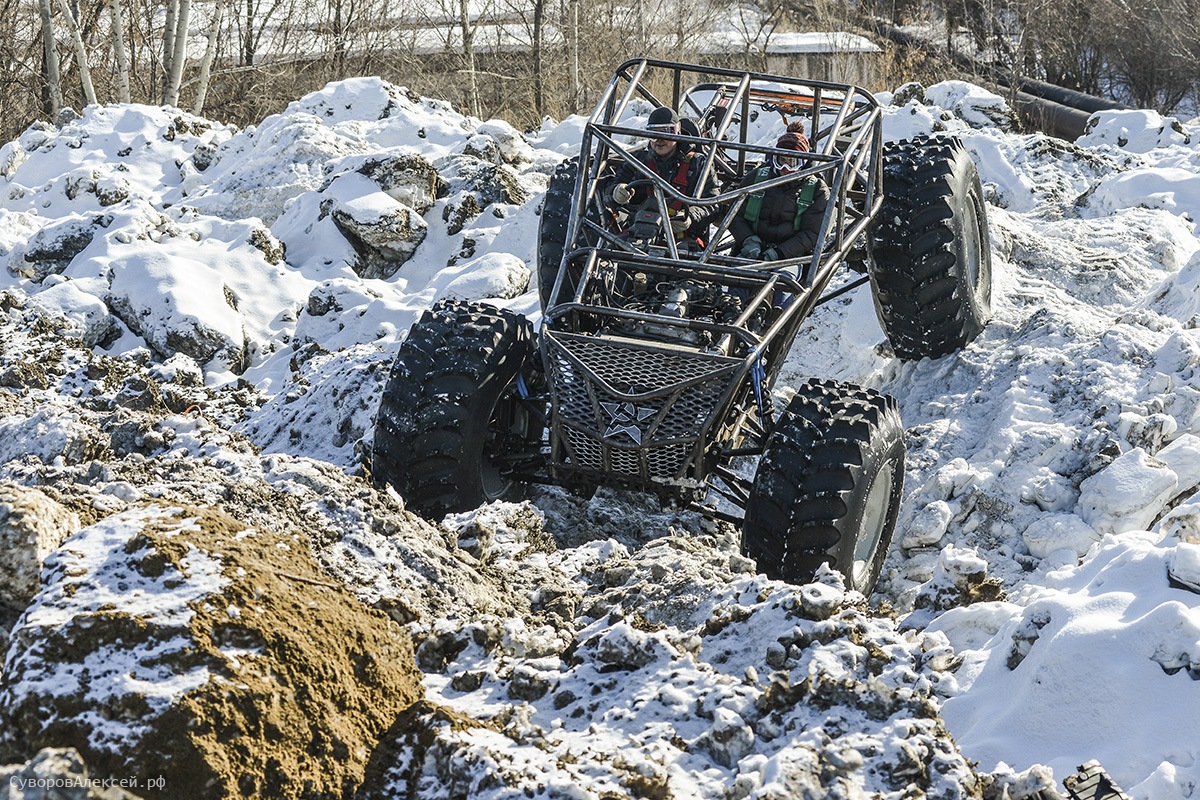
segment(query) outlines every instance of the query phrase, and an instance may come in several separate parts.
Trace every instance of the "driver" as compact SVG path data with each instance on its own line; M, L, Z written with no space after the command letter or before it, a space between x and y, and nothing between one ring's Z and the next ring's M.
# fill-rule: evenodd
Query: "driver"
M675 187L682 194L697 197L712 197L719 193L711 172L701 192L696 191L706 160L705 156L694 152L690 145L680 146L675 140L655 137L657 133L680 133L680 118L674 110L664 106L651 111L647 125L651 140L648 146L631 154L632 158L642 163ZM699 241L706 233L713 210L687 205L677 200L668 204L671 227L677 240L688 238ZM641 177L629 163L623 161L618 168L607 198L612 205L634 210L652 196L647 185L628 185Z

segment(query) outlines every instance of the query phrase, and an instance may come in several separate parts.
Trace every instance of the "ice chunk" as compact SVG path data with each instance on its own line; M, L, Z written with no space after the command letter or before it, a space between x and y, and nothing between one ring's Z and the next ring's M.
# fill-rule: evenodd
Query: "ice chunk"
M1077 508L1080 517L1101 534L1111 533L1115 534L1147 529L1177 492L1179 481L1175 473L1167 464L1139 449L1134 449L1118 457L1106 467L1083 482Z
M1075 514L1064 513L1050 515L1040 518L1027 528L1023 535L1024 540L1031 554L1040 558L1046 558L1052 553L1062 550L1069 550L1078 558L1083 556L1094 543L1100 540L1101 535L1085 521Z

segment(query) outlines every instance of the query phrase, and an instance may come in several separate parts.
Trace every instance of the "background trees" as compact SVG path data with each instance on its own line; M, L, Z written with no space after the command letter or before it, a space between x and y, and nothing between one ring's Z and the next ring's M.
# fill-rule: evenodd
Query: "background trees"
M971 52L1020 75L1164 112L1197 113L1196 90L1200 80L1200 2L1196 0L961 0L945 0L946 18L970 32Z
M227 121L248 124L282 108L288 101L333 79L374 74L423 94L443 97L479 116L502 115L518 124L534 125L545 115L557 117L590 107L616 63L635 55L703 61L700 44L715 29L739 32L745 43L738 63L751 68L763 67L762 43L788 30L871 31L880 18L939 44L948 59L894 50L878 91L909 79L933 80L950 77L950 55L965 55L1016 73L1166 112L1195 113L1200 66L1200 0L869 0L465 0L0 0L0 141L10 139L36 118L54 118L64 106L78 109L89 102L137 102L175 105Z

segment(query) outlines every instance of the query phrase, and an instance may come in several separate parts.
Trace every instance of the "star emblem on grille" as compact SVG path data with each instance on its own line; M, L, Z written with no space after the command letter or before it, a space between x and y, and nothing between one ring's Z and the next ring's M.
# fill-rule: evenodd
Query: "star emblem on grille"
M656 414L657 409L637 406L631 402L600 402L601 407L609 418L609 423L603 438L611 438L620 434L625 434L637 444L642 444L643 432L640 424Z

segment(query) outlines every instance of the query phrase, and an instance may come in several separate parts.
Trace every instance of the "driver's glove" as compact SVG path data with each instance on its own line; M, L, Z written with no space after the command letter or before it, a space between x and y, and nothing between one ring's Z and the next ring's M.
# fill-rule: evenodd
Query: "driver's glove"
M673 232L676 237L682 236L689 226L689 221L686 215L681 213L670 218L670 224Z
M761 253L761 259L764 261L772 261L779 260L780 254L778 250L774 247L770 247Z
M743 242L739 256L753 260L757 260L762 252L762 241L760 237L756 235L752 235Z
M634 193L627 183L618 183L613 187L612 194L612 198L617 204L624 205L630 203L633 198Z

